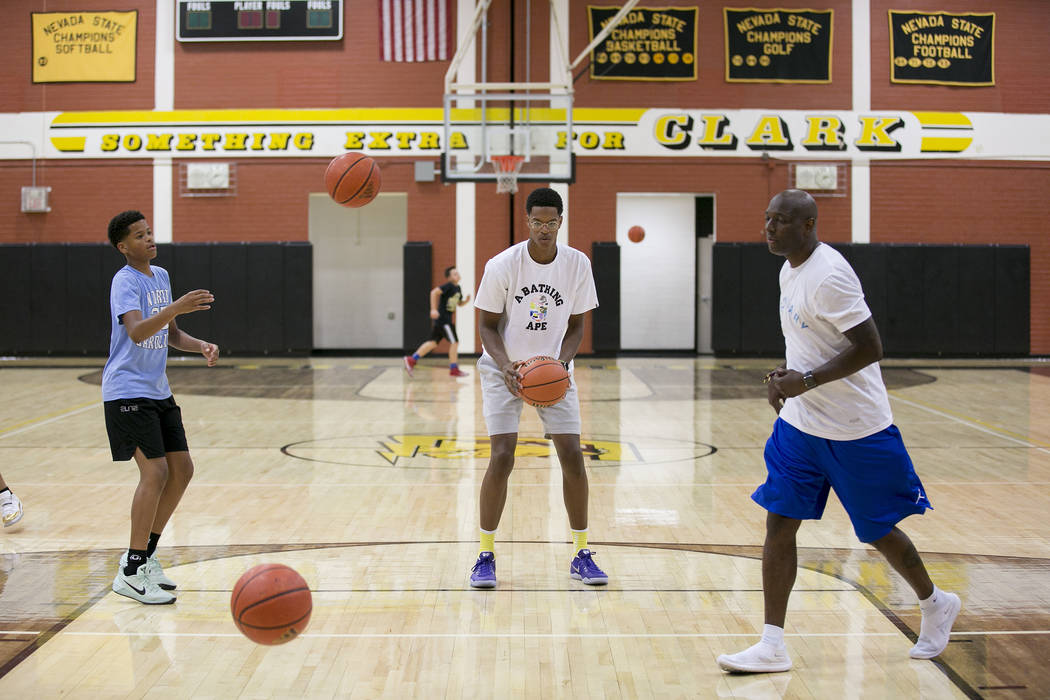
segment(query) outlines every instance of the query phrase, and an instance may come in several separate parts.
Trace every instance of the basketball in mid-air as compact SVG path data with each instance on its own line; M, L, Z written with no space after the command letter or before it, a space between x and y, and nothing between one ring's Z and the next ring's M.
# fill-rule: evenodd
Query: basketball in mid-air
M525 361L518 369L522 386L520 396L527 403L533 406L542 407L552 406L561 400L565 395L570 385L570 381L568 372L561 362L554 358L547 356L537 356Z
M361 153L351 152L336 157L329 163L324 176L326 189L331 198L340 205L353 208L364 206L373 200L380 191L382 183L381 173L378 164L371 158Z
M231 597L231 611L236 625L244 635L254 642L265 645L278 645L292 640L304 631L309 622L312 611L312 596L307 584L300 574L290 567L280 564L261 564L246 571L235 584Z
M633 225L628 231L628 237L631 242L639 243L645 238L645 231L643 227L638 225Z

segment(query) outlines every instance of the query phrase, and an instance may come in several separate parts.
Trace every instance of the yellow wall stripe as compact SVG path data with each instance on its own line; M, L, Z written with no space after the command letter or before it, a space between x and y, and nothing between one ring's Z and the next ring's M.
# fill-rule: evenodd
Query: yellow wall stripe
M972 143L973 139L969 137L931 137L923 136L921 140L921 152L951 152L955 153L963 151Z
M76 137L56 137L52 136L51 141L56 149L62 152L83 152L85 149L86 137L82 136Z
M912 112L919 120L922 127L955 127L972 128L972 123L968 117L962 113L944 112Z
M376 124L406 122L438 124L444 121L444 110L440 108L364 108L360 109L242 109L147 111L99 111L65 112L56 116L51 126L84 126L140 124L177 125L219 123L241 124L264 123L359 123ZM584 108L573 110L574 121L587 122L636 124L647 109L596 108ZM530 110L532 120L544 122L565 121L565 110L561 108L534 108ZM451 121L474 121L480 118L481 109L451 109ZM490 118L505 119L509 113L508 107L489 107ZM523 116L526 110L518 108L515 113Z

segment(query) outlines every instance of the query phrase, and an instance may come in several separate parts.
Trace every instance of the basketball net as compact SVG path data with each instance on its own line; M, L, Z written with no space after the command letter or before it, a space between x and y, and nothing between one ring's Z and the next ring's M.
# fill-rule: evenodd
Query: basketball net
M494 155L489 157L495 166L497 178L497 193L517 193L517 182L519 173L525 160L525 156L513 155Z

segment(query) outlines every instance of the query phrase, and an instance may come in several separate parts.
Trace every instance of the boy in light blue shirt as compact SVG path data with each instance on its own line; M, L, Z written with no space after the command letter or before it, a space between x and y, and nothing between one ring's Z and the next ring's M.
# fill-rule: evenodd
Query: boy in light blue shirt
M201 352L210 368L218 362L218 346L195 338L178 328L175 316L208 309L214 298L208 290L193 290L173 302L168 272L149 263L158 254L151 229L142 212L126 210L109 221L108 240L125 256L128 264L116 273L110 289L111 339L109 358L103 371L102 388L107 430L114 462L135 458L141 477L132 502L130 547L122 559L112 587L115 592L147 604L173 604L175 583L166 577L155 555L157 542L194 473L179 408L174 399L165 374L168 345L187 352Z

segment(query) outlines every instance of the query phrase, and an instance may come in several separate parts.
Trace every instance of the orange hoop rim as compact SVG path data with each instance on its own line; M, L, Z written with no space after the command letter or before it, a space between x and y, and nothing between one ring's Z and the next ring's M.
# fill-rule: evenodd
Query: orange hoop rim
M499 172L506 173L513 173L518 170L525 160L525 156L508 154L509 155L494 155L490 156L490 160L496 165Z

